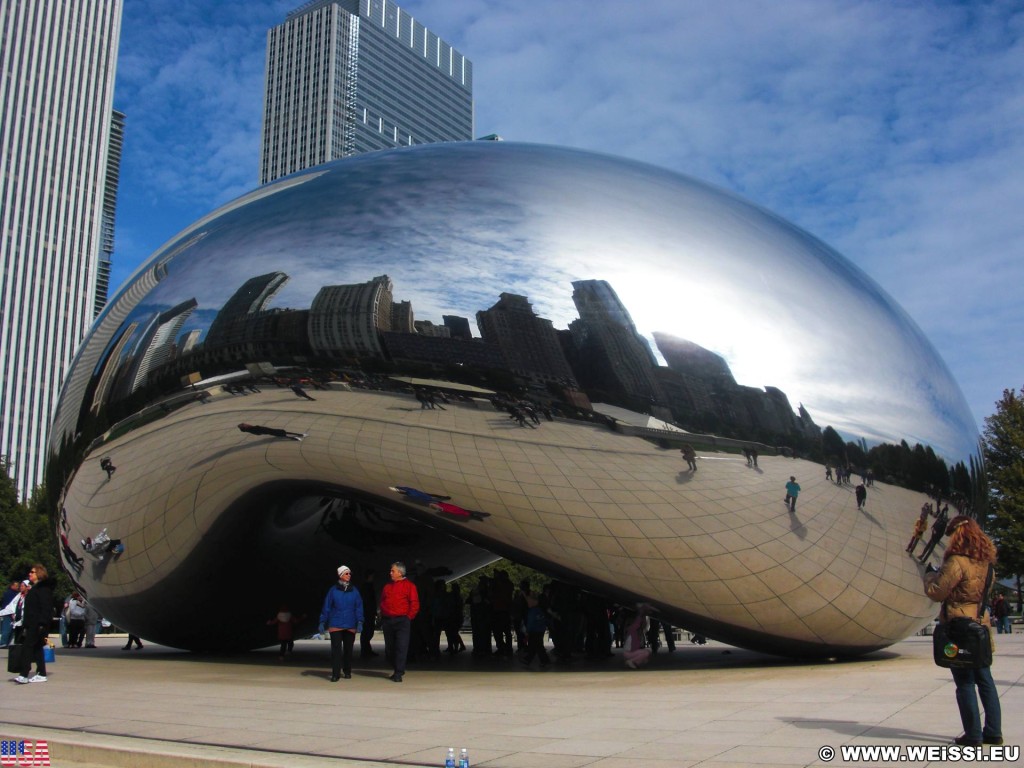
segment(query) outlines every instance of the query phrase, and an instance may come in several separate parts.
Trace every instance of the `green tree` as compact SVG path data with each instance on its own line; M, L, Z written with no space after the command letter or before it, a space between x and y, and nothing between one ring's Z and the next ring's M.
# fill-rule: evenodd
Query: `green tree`
M38 488L27 504L19 502L16 488L8 473L6 462L0 458L0 559L0 576L7 582L26 578L33 563L42 563L51 575L57 579L55 594L63 594L71 589L70 579L63 573L56 540L53 534L45 494Z
M0 568L4 581L10 581L24 579L38 551L38 545L45 537L33 520L26 507L19 501L17 489L8 472L6 461L0 459L0 555L3 559Z
M459 587L464 598L476 587L481 576L493 578L495 570L504 570L509 576L512 582L517 588L522 580L530 580L534 589L539 589L552 578L527 566L515 563L507 559L501 559L457 580Z
M999 570L1002 577L1017 576L1017 597L1019 605L1021 598L1021 576L1024 572L1024 398L1014 390L1005 390L1000 400L996 402L996 411L985 419L983 434L983 450L988 478L989 500L987 527L999 547Z
M0 456L0 555L3 559L0 563L0 574L4 582L12 581L16 578L24 578L24 575L18 575L14 561L19 555L19 545L24 539L22 528L22 508L19 502L17 490L14 483L8 474L6 458ZM2 585L6 589L7 583Z

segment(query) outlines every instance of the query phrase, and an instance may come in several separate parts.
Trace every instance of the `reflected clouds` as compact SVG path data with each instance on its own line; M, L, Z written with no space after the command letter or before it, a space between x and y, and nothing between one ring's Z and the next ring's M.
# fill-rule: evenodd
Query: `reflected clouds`
M321 286L362 282L377 274L392 275L396 300L411 300L418 318L439 322L443 313L473 317L505 291L527 295L538 314L564 329L576 316L569 286L573 280L599 278L612 284L645 338L657 330L684 337L725 356L740 382L778 386L823 422L855 438L926 443L954 462L975 451L975 427L950 373L914 324L873 281L821 242L770 213L700 182L636 163L550 147L490 142L353 158L338 166L283 181L287 194L267 194L208 218L208 235L174 259L170 274L147 299L165 309L182 301L185 285L205 312L224 304L237 286L237 264L242 260L252 275L286 267L290 279L271 306L307 309Z

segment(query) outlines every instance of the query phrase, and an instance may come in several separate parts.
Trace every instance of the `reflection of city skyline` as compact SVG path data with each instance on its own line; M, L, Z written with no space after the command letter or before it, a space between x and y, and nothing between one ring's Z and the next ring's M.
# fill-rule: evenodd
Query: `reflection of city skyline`
M118 346L132 351L120 362L118 379L130 379L131 392L152 378L172 387L184 376L198 372L204 378L255 362L316 367L363 364L370 360L406 367L506 372L523 387L587 407L593 402L608 402L695 429L740 432L752 439L776 439L795 434L814 439L821 432L803 406L795 413L785 392L775 387L758 388L738 384L724 358L688 340L656 330L652 335L665 366L661 364L609 281L592 279L572 281L572 301L579 315L562 330L536 313L528 296L502 291L491 306L477 311L474 318L442 313L441 323L416 318L412 301L396 299L396 286L386 273L364 282L321 286L307 308L269 307L290 279L286 272L276 271L248 278L216 312L197 307L194 298L131 328L129 334L143 326L155 330L145 339Z
M441 324L442 314L458 314L474 323L476 310L490 307L502 291L528 296L537 313L562 330L579 316L565 287L583 275L610 280L655 353L652 329L675 333L725 357L738 381L759 386L771 384L785 391L795 406L802 401L818 422L873 441L928 442L948 456L959 457L974 451L974 426L942 361L901 309L853 265L800 229L701 183L618 160L537 146L482 142L457 146L435 145L376 156L364 155L268 187L292 184L286 191L238 201L207 216L166 246L176 251L171 278L149 292L139 312L161 311L193 296L199 305L182 330L208 329L211 309L223 306L245 277L286 269L291 278L268 307L305 308L322 285L357 283L384 272L399 282L399 298L412 300L417 319ZM186 248L179 247L201 228L208 236ZM900 382L899 386L878 387L876 381Z

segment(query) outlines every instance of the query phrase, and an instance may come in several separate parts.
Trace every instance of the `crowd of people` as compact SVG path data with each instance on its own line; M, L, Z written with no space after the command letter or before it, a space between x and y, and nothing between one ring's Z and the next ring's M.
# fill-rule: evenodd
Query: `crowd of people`
M517 658L528 668L536 661L543 670L554 661L567 661L580 654L591 660L613 657L613 648L621 648L625 665L635 669L646 664L659 647L662 631L668 651L675 651L674 628L652 616L653 609L648 605L620 606L564 582L550 580L538 589L528 578L514 586L507 572L497 568L491 576L480 576L467 597L473 657ZM395 562L380 597L380 619L392 681L402 682L407 663L422 658L439 658L442 635L448 640L445 652L454 654L466 649L458 634L464 618L462 599L457 586L424 574L422 585L432 596L421 601L421 591L401 563ZM943 523L938 539L949 538L941 568L929 568L924 577L924 593L941 604L940 623L968 615L988 624L993 618L1001 633L1008 622L1008 607L1000 594L988 606L996 548L973 519L961 514L949 521L939 509L937 516ZM964 733L954 739L958 745L977 746L1003 744L1000 703L990 668L951 669ZM332 681L350 677L353 641L375 617L365 611L361 595L351 584L352 572L344 565L338 569L338 584L329 589L320 619L320 632L331 632ZM926 519L931 506L926 504L920 519ZM690 642L704 642L703 638L694 634ZM551 654L546 646L545 635L551 640Z
M547 421L553 421L555 414L551 407L528 400L512 398L501 396L497 396L492 399L492 405L498 410L506 411L509 415L509 419L514 421L521 427L538 428L541 423L540 417L542 414Z
M36 564L30 570L25 580L11 582L0 598L0 647L11 649L17 646L17 652L32 661L22 663L23 671L15 678L16 682L47 682L45 660L37 665L37 675L29 676L30 666L50 642L49 638L54 620L58 622L58 636L62 649L96 649L96 637L102 626L109 626L79 590L75 590L64 599L62 607L55 618L54 590L56 583L42 564Z
M825 479L838 485L851 485L853 475L858 475L860 479L860 485L866 488L873 487L875 478L873 470L864 468L856 469L852 467L839 465L833 467L831 463L826 463L826 468Z
M337 568L337 581L327 590L319 617L318 636L331 639L331 683L350 678L357 638L362 660L380 655L372 647L378 629L384 637L384 651L391 673L388 679L402 683L408 664L439 660L444 654L455 655L468 650L461 631L468 618L473 658L492 660L518 659L523 665L546 669L553 661L566 663L573 659L602 660L615 656L613 649L645 650L647 658L664 646L670 653L676 650L674 627L635 606L621 606L565 582L549 581L538 587L527 578L514 585L507 571L498 568L489 576L481 576L465 598L457 581L449 584L430 573L408 573L404 564L397 561L390 566L389 579L378 594L370 571L357 588L348 565ZM276 628L281 661L293 650L296 627L303 619L286 604L266 623ZM630 639L629 631L640 616L640 641ZM706 644L704 636L693 634L690 642Z

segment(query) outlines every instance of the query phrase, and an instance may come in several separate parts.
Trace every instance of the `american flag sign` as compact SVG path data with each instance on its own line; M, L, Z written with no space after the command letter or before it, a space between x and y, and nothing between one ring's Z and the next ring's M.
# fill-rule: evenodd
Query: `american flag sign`
M28 741L22 740L0 740L0 766L18 766L26 768L32 766L51 766L49 755L48 745L45 740Z

